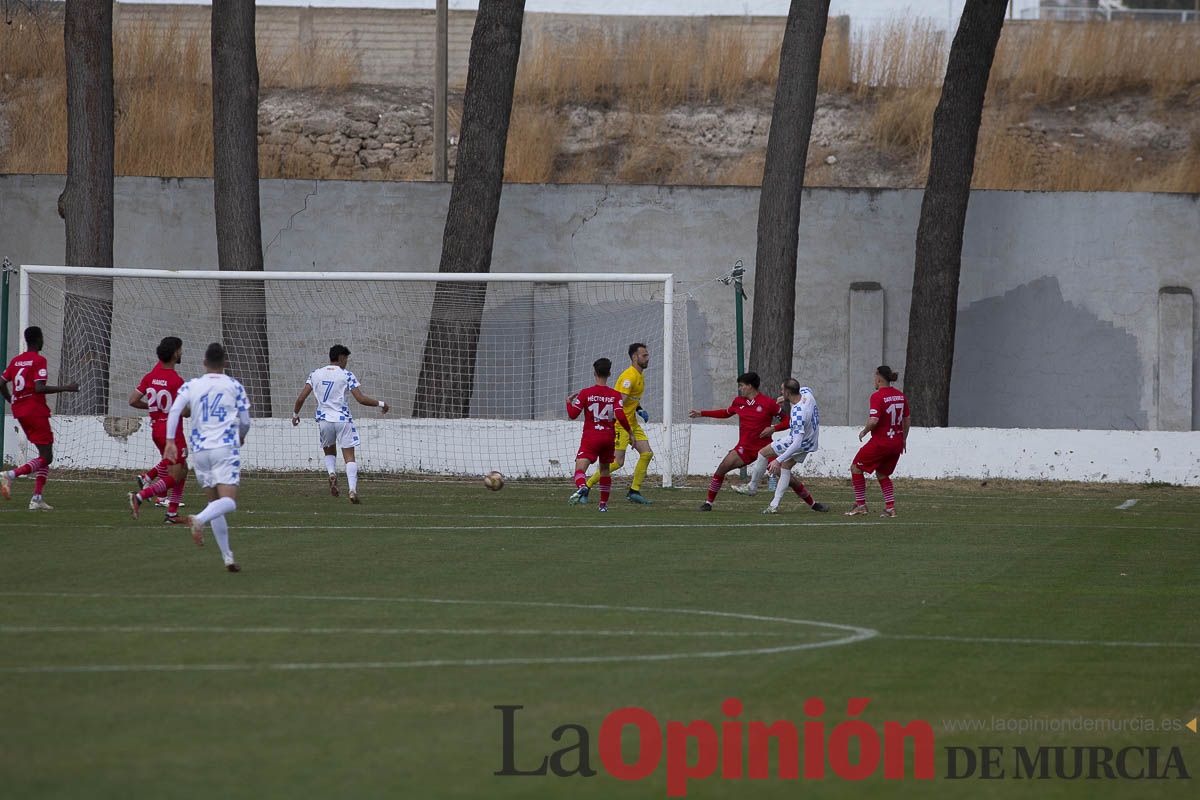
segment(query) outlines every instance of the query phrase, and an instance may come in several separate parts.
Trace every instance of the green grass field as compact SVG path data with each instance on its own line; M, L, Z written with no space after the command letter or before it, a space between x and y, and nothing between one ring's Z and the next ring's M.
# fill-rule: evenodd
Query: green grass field
M844 720L847 697L870 697L867 722L928 720L937 736L935 781L869 781L699 780L689 784L689 797L865 797L921 794L942 797L1193 797L1193 780L946 780L946 747L1069 745L1180 747L1190 773L1200 773L1200 736L1182 728L1149 731L1111 726L1191 720L1200 710L1200 493L1172 487L897 481L899 519L843 518L850 499L848 481L814 481L811 487L836 513L816 515L789 493L780 516L760 516L765 500L723 492L713 514L696 513L702 489L648 490L656 505L636 508L619 499L608 516L566 505L567 484L513 484L494 494L475 483L363 481L361 507L328 497L320 474L309 479L248 481L230 527L242 574L225 573L214 541L198 550L184 529L164 527L151 509L135 524L124 507L125 484L58 481L47 488L55 513L29 514L27 480L0 512L0 796L16 798L514 797L665 798L665 762L646 780L625 783L606 775L595 750L601 722L615 708L641 705L660 720L722 722L721 701L738 696L746 706L741 721L805 720L804 699L823 697L827 732ZM549 734L565 722L587 727L594 778L501 777L501 705L524 705L517 718L517 765L527 770L560 746ZM1032 720L1089 720L1108 729L1055 732L951 731L953 725ZM881 506L877 485L868 484L873 510ZM203 504L190 488L187 512Z

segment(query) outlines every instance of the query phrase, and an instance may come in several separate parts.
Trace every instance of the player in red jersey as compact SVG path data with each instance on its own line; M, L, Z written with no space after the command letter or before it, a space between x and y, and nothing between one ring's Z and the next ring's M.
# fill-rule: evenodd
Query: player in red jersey
M759 393L760 379L755 372L746 372L737 378L737 394L728 409L702 410L693 410L688 413L691 418L702 417L726 419L736 415L739 419L739 439L734 448L727 453L713 474L706 500L700 507L699 511L710 511L727 474L750 463L764 447L770 445L772 433L778 428L772 422L781 412L778 401ZM804 491L803 484L792 483L798 494Z
M179 389L185 382L175 369L182 359L182 339L170 335L164 338L155 350L159 363L143 377L129 397L129 406L149 411L153 441L161 454L165 450L167 417ZM128 500L134 519L138 518L141 504L154 497L170 494L167 513L164 522L168 524L182 524L178 511L187 474L187 440L181 429L174 438L179 455L170 460L164 458L144 474L137 476L141 491L129 493Z
M43 333L38 326L26 328L24 336L28 349L10 362L0 381L0 393L12 406L12 412L30 443L38 448L38 456L22 466L0 474L0 495L6 500L11 499L11 484L15 478L31 474L35 474L35 488L28 510L54 510L43 499L42 494L48 475L49 466L53 459L53 435L50 423L51 412L45 398L49 394L78 391L78 385L47 386L48 368L46 360L40 353L44 346Z
M571 419L577 419L582 412L585 416L584 427L579 450L576 457L574 478L577 489L568 501L572 504L580 503L586 483L586 471L591 462L598 462L600 497L598 511L606 512L612 483L609 466L614 460L616 424L620 424L627 433L632 433L631 425L622 408L622 394L606 384L611 374L611 361L606 358L601 358L593 363L596 385L567 397L567 413Z
M910 410L905 396L891 385L899 376L888 366L884 365L877 368L874 378L876 390L871 396L868 420L859 434L860 442L869 431L872 437L857 453L851 465L851 473L855 496L855 506L844 513L848 516L867 514L865 473L875 473L885 501L884 517L895 517L893 486L891 476L905 447L910 425Z

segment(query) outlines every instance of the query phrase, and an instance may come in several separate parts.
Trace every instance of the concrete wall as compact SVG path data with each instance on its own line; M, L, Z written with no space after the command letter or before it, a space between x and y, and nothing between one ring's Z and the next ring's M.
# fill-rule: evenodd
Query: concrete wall
M951 413L952 425L1004 428L1200 429L1200 376L1195 355L1200 344L1193 298L1200 289L1200 197L1192 195L976 192L971 203L965 239ZM497 228L493 266L495 271L674 272L689 339L692 404L703 408L724 404L732 394L735 360L732 290L714 281L738 258L753 266L758 194L752 189L514 185L506 187ZM863 419L874 363L887 362L903 376L915 236L921 192L820 189L805 192L802 214L795 336L795 373L816 392L826 424L854 424ZM267 269L422 271L437 269L449 186L433 184L263 181L263 228ZM116 183L117 261L132 267L210 268L216 263L211 181L122 178ZM64 230L55 210L62 177L0 176L0 249L17 263L62 263ZM287 342L272 342L273 351L287 352Z

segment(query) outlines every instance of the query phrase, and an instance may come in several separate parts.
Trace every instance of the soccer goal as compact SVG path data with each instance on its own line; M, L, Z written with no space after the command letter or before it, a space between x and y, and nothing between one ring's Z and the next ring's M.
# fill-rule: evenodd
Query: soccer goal
M642 405L650 415L645 427L656 455L652 468L669 487L685 475L690 441L686 420L691 384L685 309L676 306L670 274L415 273L229 272L24 266L19 276L19 324L42 327L53 381L80 383L80 393L55 395L56 467L111 471L137 470L157 461L146 415L128 404L129 393L156 362L155 347L164 336L179 336L185 344L180 372L185 379L203 373L202 353L209 342L222 341L231 355L227 372L245 384L253 406L254 428L243 452L243 468L260 474L322 469L311 397L296 428L291 425L292 407L310 372L328 363L329 347L341 343L352 351L349 366L367 394L392 405L389 415L349 402L363 442L356 452L361 469L375 473L480 475L494 469L516 478L570 477L581 426L565 417L565 396L591 384L593 360L605 356L613 362L613 380L629 364L628 345L643 342L651 353ZM29 444L9 436L8 455L20 461ZM629 457L624 472L630 472L637 459Z

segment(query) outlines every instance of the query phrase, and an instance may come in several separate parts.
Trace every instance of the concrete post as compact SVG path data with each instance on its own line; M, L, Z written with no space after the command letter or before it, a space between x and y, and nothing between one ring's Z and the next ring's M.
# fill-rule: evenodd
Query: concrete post
M447 180L447 115L448 93L448 0L437 0L436 17L435 81L433 126L434 130L433 180L443 182Z
M1193 412L1192 405L1193 398L1194 316L1194 298L1191 290L1185 287L1163 287L1159 292L1158 315L1158 347L1156 392L1157 430L1186 431L1192 429Z
M847 378L847 416L844 424L855 424L866 416L870 396L874 389L871 378L874 371L882 362L884 350L884 294L881 284L877 282L855 282L850 285L849 298Z

